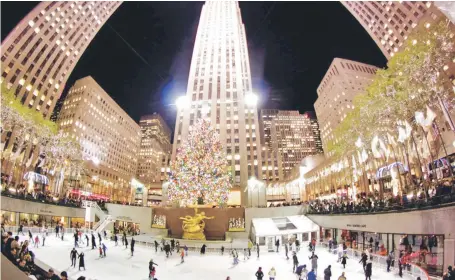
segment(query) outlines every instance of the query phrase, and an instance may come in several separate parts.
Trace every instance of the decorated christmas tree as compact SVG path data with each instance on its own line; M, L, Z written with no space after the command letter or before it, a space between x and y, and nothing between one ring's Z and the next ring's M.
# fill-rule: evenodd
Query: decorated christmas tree
M219 134L210 125L209 121L202 118L197 120L195 124L191 126L188 137L177 151L175 160L171 162L170 171L168 178L168 196L169 202L181 205L210 204L226 204L231 186L231 176L226 159L226 155L219 139Z

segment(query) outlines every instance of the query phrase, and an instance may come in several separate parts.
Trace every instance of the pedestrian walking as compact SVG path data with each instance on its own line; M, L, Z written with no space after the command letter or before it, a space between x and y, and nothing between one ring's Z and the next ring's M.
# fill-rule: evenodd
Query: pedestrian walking
M297 252L293 252L293 272L296 272L296 270L298 266L299 263L298 260L296 253Z
M73 248L70 253L71 265L71 266L75 267L76 265L77 258L78 254L76 249L74 248Z
M332 276L331 269L331 265L329 265L324 271L324 280L330 280L331 276Z
M276 271L274 267L272 267L269 272L268 274L269 276L269 280L275 280L276 275Z
M365 275L365 280L371 280L372 272L372 262L368 262L367 266L366 264Z
M79 270L80 270L82 266L84 268L84 272L86 270L85 265L84 257L84 253L82 252L81 252L78 257L79 259Z
M257 279L258 280L262 280L264 276L264 274L262 270L262 267L259 267L257 273L256 271L255 275Z
M343 268L345 268L346 262L346 261L348 258L346 254L342 254L344 255L340 258L341 262L342 266L343 264Z

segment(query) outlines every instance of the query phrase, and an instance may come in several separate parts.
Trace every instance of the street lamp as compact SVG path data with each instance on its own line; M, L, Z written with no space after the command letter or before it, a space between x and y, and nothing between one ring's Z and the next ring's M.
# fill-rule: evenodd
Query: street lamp
M248 106L252 107L256 107L258 100L258 96L255 94L251 93L247 93L244 98L245 104Z
M177 108L177 109L181 110L182 109L188 108L190 104L190 102L189 98L185 95L186 96L181 96L176 99L175 104Z

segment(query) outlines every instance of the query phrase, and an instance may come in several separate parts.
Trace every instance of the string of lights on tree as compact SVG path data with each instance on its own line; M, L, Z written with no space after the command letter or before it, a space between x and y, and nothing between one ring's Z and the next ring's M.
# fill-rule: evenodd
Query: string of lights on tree
M227 204L229 192L231 188L231 174L226 159L226 155L221 144L218 133L210 126L210 122L206 119L200 118L190 128L188 137L182 144L177 151L175 160L171 162L170 171L168 178L168 198L171 203L176 203L182 205L193 205L202 199L204 204Z

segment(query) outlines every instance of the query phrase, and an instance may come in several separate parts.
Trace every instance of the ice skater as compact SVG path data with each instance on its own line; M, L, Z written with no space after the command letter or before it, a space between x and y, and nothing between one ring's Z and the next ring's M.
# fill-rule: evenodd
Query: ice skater
M181 259L181 263L185 262L184 261L184 259L185 253L183 249L181 249L180 252Z
M208 247L204 244L203 244L200 250L200 254L203 255L205 255L206 247Z
M280 242L278 238L275 243L276 249L277 254L279 251Z
M19 226L17 235L19 235L20 232L22 235L25 235L23 231L23 224L20 224Z
M118 245L118 237L116 233L114 236L115 247L116 246Z
M233 260L233 264L236 265L238 264L238 254L236 250L234 249L232 252Z
M56 237L60 237L59 232L60 229L58 223L55 228L56 236Z
M159 243L155 240L154 243L155 249L156 254L157 252Z
M76 265L77 258L78 254L77 250L74 247L70 253L70 257L72 264L71 262L71 266L75 267Z
M39 240L40 242L39 238L38 233L35 237L34 246L36 248L38 248L39 244Z
M45 242L46 236L43 232L42 237L42 247L46 246L45 245Z
M86 240L86 246L89 247L89 238L87 234L85 234Z
M372 272L372 263L373 262L369 261L366 266L365 271L365 280L371 280Z
M79 257L79 270L80 270L82 266L84 268L84 272L86 270L85 265L84 257L84 253L82 252L81 252L78 257Z
M101 244L102 240L101 234L98 232L99 244Z
M312 251L312 255L308 258L311 260L312 266L312 270L314 270L314 273L317 274L318 258L318 256L314 254L314 251Z
M105 229L104 232L104 239L107 239L107 233Z
M329 265L324 271L324 280L330 280L330 279L332 275L331 269L331 265Z
M92 249L92 250L96 248L96 239L93 233L91 235Z
M75 232L74 235L74 247L79 247L78 243L79 241L79 237L77 232Z
M257 256L258 260L260 256L260 248L258 243L256 243Z
M106 253L107 249L106 245L103 243L102 244L103 256L106 257Z
M365 271L367 263L368 258L367 254L364 253L363 252L360 260L359 263L362 263L364 271Z
M297 252L293 252L293 272L295 272L297 268L299 263L298 260L296 253Z
M164 248L165 253L166 255L166 259L167 257L168 259L170 252L171 249L169 244L167 243L165 243Z
M289 260L288 251L288 247L286 243L285 244L285 255L287 260Z
M343 266L344 269L346 265L346 261L348 258L346 254L342 254L344 255L340 257L339 262L341 259L341 263Z
M184 245L185 255L188 256L188 249L187 245Z
M99 258L103 258L103 251L101 245L100 245L98 249L99 249Z
M245 247L243 251L244 257L244 261L248 258L249 259L248 255L247 250Z
M272 267L269 272L268 274L269 276L269 280L275 280L276 275L276 271L274 267Z
M262 270L262 267L259 267L257 273L256 271L255 275L257 279L258 280L262 280L264 276L264 274Z
M225 247L223 246L221 246L221 255L225 255L224 254Z
M29 240L30 243L33 243L34 241L33 236L30 230L28 230Z
M171 251L174 251L175 245L175 240L173 239L170 241L171 245Z
M158 266L158 264L153 262L153 260L152 258L149 262L149 279L154 279L154 278L156 271L154 265Z
M134 248L135 242L134 237L132 237L131 242L131 247L130 245L131 252L131 256L135 255L134 254Z
M126 250L128 247L128 241L126 237L125 238L125 242L124 242Z

